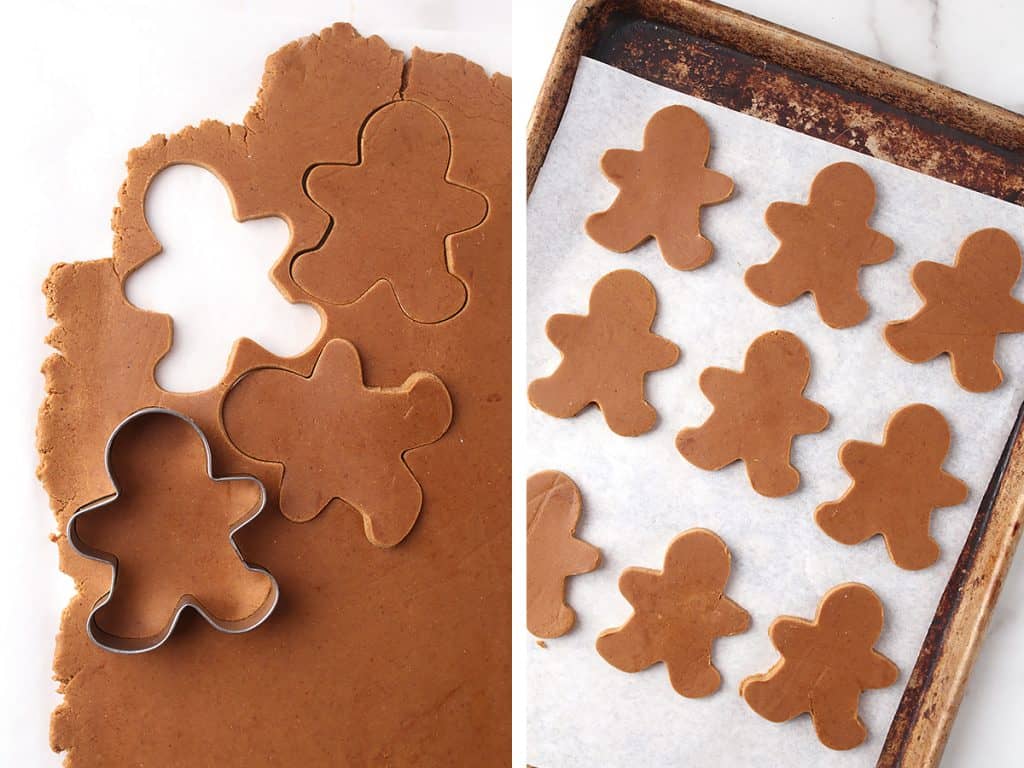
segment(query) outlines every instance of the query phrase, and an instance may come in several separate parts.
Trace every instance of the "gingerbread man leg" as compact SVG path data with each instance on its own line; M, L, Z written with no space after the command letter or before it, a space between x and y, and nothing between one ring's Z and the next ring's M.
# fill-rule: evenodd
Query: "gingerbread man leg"
M850 749L862 743L868 732L858 716L860 689L856 682L831 672L826 672L815 683L810 693L811 699L811 717L817 734L822 743L831 749L842 750Z
M671 683L673 687L680 695L690 698L700 698L711 694L718 690L721 684L721 676L717 669L710 662L710 647L701 652L677 653L666 658Z
M602 413L610 429L617 434L624 435L641 434L651 429L657 421L657 411L644 400L642 383L632 401L629 405L615 405L613 401L606 401L602 407Z
M940 552L939 546L930 535L930 510L909 510L898 520L899 530L893 531L891 535L885 535L885 542L893 560L908 570L918 570L930 566L938 559Z
M784 306L794 301L805 292L804 287L797 281L790 279L789 272L793 267L786 258L777 254L771 261L751 266L744 275L744 280L751 291L762 300L774 306Z
M687 461L704 470L713 471L720 469L732 463L737 459L735 448L728 440L713 439L713 436L720 435L725 427L719 421L715 414L712 415L704 425L681 430L676 439L677 450Z
M767 456L748 456L744 461L747 474L752 487L756 491L763 496L774 497L784 496L798 489L800 482L800 473L785 460L780 461L777 457Z
M620 194L607 210L593 214L586 220L585 229L589 237L604 247L618 253L625 253L636 247L650 236L649 223L636 216L628 202L623 200L624 195Z
M846 272L838 270L825 281L816 286L814 297L818 311L823 321L832 328L844 328L856 325L865 319L871 309L858 290L858 275L856 271Z
M963 387L972 392L988 392L998 387L1002 380L1002 373L994 358L997 336L987 337L973 337L955 346L950 352L951 363L955 379Z
M768 672L759 679L745 680L741 687L741 695L755 712L769 721L778 723L787 721L809 710L809 703L807 699L789 695L789 691L797 691L806 689L806 681L801 680L793 671L787 668L781 668Z
M409 269L393 272L388 278L405 314L422 322L434 324L456 315L465 304L467 297L465 285L456 277L448 272L443 260L439 258L437 264L427 272Z
M557 418L570 418L576 415L592 400L577 390L581 389L579 382L575 381L564 367L560 367L552 375L532 381L528 388L528 398L531 404L542 411Z
M903 358L914 363L922 363L931 360L944 352L943 341L939 336L927 332L928 322L927 315L922 314L908 320L888 324L885 329L884 336L889 345Z
M596 647L598 652L608 663L625 672L633 673L645 670L660 660L654 644L637 640L637 634L642 638L648 636L654 628L646 628L641 619L635 616L620 628L605 631L597 638Z
M679 270L690 270L702 266L710 259L713 249L712 243L700 234L698 217L694 216L692 221L686 220L675 221L671 228L657 232L655 236L664 259L672 267Z

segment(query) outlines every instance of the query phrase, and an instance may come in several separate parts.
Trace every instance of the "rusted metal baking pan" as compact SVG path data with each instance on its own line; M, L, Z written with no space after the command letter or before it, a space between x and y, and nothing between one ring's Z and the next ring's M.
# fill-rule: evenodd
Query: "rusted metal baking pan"
M876 61L714 3L697 0L579 0L571 12L528 126L527 181L531 190L564 111L581 55L591 57L649 81L1024 207L1024 117ZM936 611L880 755L877 766L927 768L938 764L969 675L1016 546L1024 519L1024 437L1020 434L1024 409L1018 415L1000 461Z

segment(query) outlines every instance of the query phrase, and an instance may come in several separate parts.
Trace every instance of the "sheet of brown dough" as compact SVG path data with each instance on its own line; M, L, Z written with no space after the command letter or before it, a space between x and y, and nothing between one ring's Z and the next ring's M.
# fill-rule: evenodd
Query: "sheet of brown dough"
M641 273L630 270L618 270L604 276L593 286L587 315L554 314L546 324L547 336L562 353L562 360L553 375L530 382L528 393L530 404L548 414L560 418L572 418L590 404L597 404L611 430L623 436L635 436L651 430L657 421L657 411L645 400L644 385L646 373L671 367L679 358L679 348L651 331L658 301L653 286Z
M395 546L409 533L419 514L423 498L419 482L404 461L409 452L434 442L444 434L452 420L451 399L442 381L428 372L414 372L397 387L377 388L365 387L358 351L346 340L336 339L326 344L312 371L305 375L280 368L261 368L242 377L226 394L221 413L229 440L249 457L283 464L279 510L289 519L301 523L316 517L335 497L344 500L362 515L367 538L378 546Z
M310 197L333 218L333 227L320 248L297 256L291 271L297 283L314 296L326 302L345 304L355 301L380 279L391 284L404 311L417 322L440 322L456 314L466 302L466 286L448 271L446 241L451 234L477 226L487 213L486 199L475 191L446 180L451 148L445 125L433 111L411 100L385 106L370 117L362 135L360 165L319 165L310 170L305 184ZM383 233L378 228L381 220L390 222Z
M183 395L161 392L152 371L171 343L169 318L137 310L126 302L112 260L56 266L46 284L49 312L57 324L49 338L59 352L44 363L48 391L39 420L40 471L61 530L75 508L110 491L101 460L103 444L115 424L142 405L165 405L194 417L211 440L217 474L254 473L269 486L269 508L237 536L243 553L272 572L281 584L282 604L266 624L246 635L226 637L198 621L185 621L161 650L133 658L116 657L91 645L83 630L89 609L109 585L109 568L76 555L60 536L61 566L80 586L62 618L54 665L65 699L52 718L51 741L75 768L97 768L142 763L152 768L179 767L183 754L212 765L348 766L510 765L511 649L510 381L511 377L511 83L455 56L415 51L402 74L401 55L339 27L319 40L307 39L271 59L271 92L284 101L293 93L299 108L274 111L281 126L267 173L278 173L278 156L303 150L319 160L357 161L358 127L373 110L396 94L423 103L443 118L453 138L451 181L479 190L489 201L485 223L450 239L452 272L465 277L470 301L453 320L437 325L415 324L400 309L388 284L378 284L354 305L321 307L326 325L322 339L299 358L282 361L244 338L236 346L223 383L207 392ZM274 364L308 371L329 338L346 338L359 349L368 386L394 385L416 370L430 370L446 383L456 418L442 440L409 456L409 467L422 482L424 502L417 524L398 548L380 549L367 542L359 514L337 500L310 523L293 524L276 511L281 466L250 459L229 444L219 420L221 397L242 372ZM147 229L118 233L120 263L139 265L158 249ZM141 211L144 185L128 186L123 204ZM345 119L321 121L318 109L340 110ZM164 141L185 156L186 141L177 136ZM229 147L233 134L221 129L222 142ZM152 153L132 159L153 165ZM128 178L143 176L133 165Z
M778 617L769 628L769 636L782 657L767 673L751 676L741 681L740 694L754 711L771 722L784 722L809 712L818 737L824 745L835 750L853 749L864 741L868 732L858 716L860 694L866 690L888 687L898 679L899 670L890 660L873 648L884 626L884 610L881 601L871 589L861 584L850 583L836 586L826 594L819 606L814 622L788 616Z
M718 470L738 460L743 461L752 487L760 494L772 497L783 496L797 490L801 476L789 461L793 436L823 431L830 421L826 408L802 396L810 375L810 357L806 347L795 334L784 331L771 331L755 339L747 351L742 372L714 367L702 371L699 382L702 391L714 407L712 414L701 427L683 429L677 435L676 446L682 456L696 466L708 470Z
M620 576L619 589L634 608L634 613L623 626L603 631L597 639L597 651L609 663L625 672L639 672L661 661L665 662L672 686L683 697L698 698L713 694L721 686L721 676L712 662L712 645L717 638L743 633L750 625L750 616L744 609L723 594L731 570L731 556L725 543L714 533L705 529L692 529L677 536L669 546L662 571L640 568L627 568Z
M843 544L858 544L877 534L882 534L891 559L901 568L915 570L931 566L939 557L939 547L930 534L931 514L935 508L960 504L967 498L968 489L962 482L941 469L950 445L950 429L943 415L933 407L925 404L914 404L901 409L890 416L882 445L856 441L845 442L840 450L840 461L854 482L839 500L819 506L815 514L816 523L830 536Z
M869 227L868 221L874 209L876 196L873 180L861 167L852 163L843 162L830 165L821 170L813 180L807 205L784 202L771 203L765 214L766 224L781 242L770 262L753 266L745 273L745 282L754 295L773 306L785 306L806 292L813 296L820 317L829 327L842 328L855 326L867 317L870 308L859 292L859 273L862 266L883 263L891 258L895 247L891 239Z
M568 576L583 574L595 570L601 560L601 550L574 536L582 509L582 499L579 489L570 477L560 472L550 470L531 475L527 481L527 575L526 608L528 630L538 638L555 638L566 634L575 623L575 612L565 601L565 583Z
M621 190L608 210L590 215L585 224L586 232L594 241L611 250L622 253L632 250L651 237L655 238L665 261L675 269L690 270L700 267L710 259L714 247L700 232L700 209L706 205L722 202L731 196L734 182L728 177L705 167L710 150L710 133L705 122L695 111L680 105L672 105L656 112L645 126L643 150L609 149L601 159L604 175Z
M231 545L230 530L258 506L261 495L258 485L251 480L214 481L208 476L205 446L193 428L176 417L156 414L137 419L120 431L111 448L111 475L120 488L120 496L109 504L78 517L76 526L80 539L90 547L118 557L116 586L109 602L95 613L98 626L113 635L127 638L155 636L169 624L180 598L188 594L196 598L209 613L222 620L242 619L253 614L264 603L271 584L266 575L247 568Z
M1022 267L1021 251L1013 238L1003 230L991 228L973 233L962 243L952 267L935 262L922 261L912 271L912 284L925 304L912 318L887 324L884 333L887 343L899 356L912 363L926 362L944 353L949 355L954 378L963 389L974 392L985 392L995 389L1002 382L1003 374L995 359L998 334L1024 332L1024 304L1011 296Z

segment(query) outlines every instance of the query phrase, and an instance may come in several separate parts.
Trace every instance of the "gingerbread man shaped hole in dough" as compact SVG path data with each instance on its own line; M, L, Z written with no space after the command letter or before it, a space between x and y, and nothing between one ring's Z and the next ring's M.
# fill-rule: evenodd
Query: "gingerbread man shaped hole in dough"
M709 695L720 688L721 677L711 660L713 642L719 637L740 634L748 628L751 619L746 611L723 594L730 572L730 553L724 542L713 532L703 529L693 529L677 536L667 550L662 571L640 568L625 569L619 580L620 591L634 607L634 613L622 627L603 631L597 640L597 651L607 662L626 672L639 672L660 661L665 661L672 686L682 697L697 698Z
M645 400L644 379L648 372L668 368L677 361L680 349L674 344L650 331L658 305L654 288L642 274L630 270L620 270L607 274L597 282L591 292L588 315L557 314L549 318L546 329L549 338L564 356L553 375L532 381L528 390L529 402L538 409L558 418L573 417L592 403L598 406L610 428L619 435L634 436L650 430L657 421L657 411Z
M585 231L594 241L611 250L622 253L632 250L651 237L655 239L665 261L677 270L691 270L700 267L710 259L714 247L700 232L700 208L706 205L722 202L731 196L734 182L728 177L705 167L710 150L710 132L702 118L690 108L677 105L664 108L651 117L644 130L643 150L610 149L602 156L602 169L608 179L620 189L617 198L606 211L593 214L586 220Z
M814 622L788 616L778 617L769 628L769 636L782 657L767 673L748 677L741 683L740 694L757 714L773 722L784 722L808 712L822 744L836 750L852 749L864 741L868 732L858 716L860 694L864 691L888 687L898 679L899 671L891 661L873 648L884 626L884 609L878 596L865 585L851 583L838 586L827 593L820 604Z

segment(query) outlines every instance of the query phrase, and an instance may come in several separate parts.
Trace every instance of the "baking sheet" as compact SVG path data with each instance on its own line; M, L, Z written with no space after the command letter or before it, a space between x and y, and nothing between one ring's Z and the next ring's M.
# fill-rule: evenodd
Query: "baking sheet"
M560 420L528 408L529 472L550 468L566 471L582 487L585 509L578 535L603 549L604 561L597 572L569 579L568 595L579 616L573 631L540 647L528 639L528 761L542 768L777 765L850 766L874 765L939 599L1012 425L1024 390L1024 335L1002 337L997 348L1005 382L992 393L970 394L956 386L945 356L919 366L904 362L887 347L880 332L886 322L911 316L921 304L908 279L911 268L922 259L951 263L962 239L979 228L1002 227L1024 244L1024 213L1020 208L664 88L585 57L579 67L569 102L528 204L528 378L554 371L560 356L544 335L544 322L555 312L585 313L591 287L602 275L619 268L635 268L654 283L660 302L654 330L682 346L682 357L675 367L647 376L647 396L662 417L656 429L636 439L616 436L593 406L575 419ZM860 713L870 733L863 746L837 753L820 745L806 716L786 724L772 724L753 713L737 693L742 678L768 669L779 658L766 633L771 620L782 613L812 618L818 601L830 587L846 581L860 581L874 588L886 606L886 627L877 647L901 668L897 685L862 695ZM700 525L722 535L733 552L733 574L726 592L750 612L754 621L746 634L717 641L713 659L724 677L721 691L706 699L688 700L673 692L662 664L632 676L609 666L593 649L598 632L624 623L632 609L617 590L618 574L628 565L660 568L665 549L675 534ZM803 477L800 491L779 500L755 494L740 463L716 473L700 470L679 457L673 442L679 428L701 424L712 410L696 384L701 370L712 365L740 369L746 348L758 334L781 328L798 334L812 352L812 374L806 395L828 407L833 421L823 433L796 438L792 458ZM852 548L828 538L812 520L816 505L840 497L850 482L837 460L838 447L849 438L879 443L889 414L912 401L939 407L950 423L954 440L945 467L971 488L965 504L935 511L931 530L943 550L939 562L924 571L906 572L892 564L879 537ZM582 222L591 213L607 208L618 190L601 175L599 159L608 147L640 148L644 124L655 111L673 103L695 108L712 128L711 168L729 174L737 185L732 201L703 209L702 232L716 245L713 261L695 272L678 272L664 263L653 241L626 255L609 252L586 238ZM805 203L811 180L821 167L842 160L857 162L873 176L879 196L872 225L897 241L894 259L861 272L861 291L874 310L865 323L839 332L822 324L809 296L780 309L755 299L741 280L747 266L769 260L778 243L763 223L764 209L776 199Z

